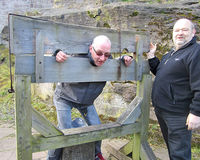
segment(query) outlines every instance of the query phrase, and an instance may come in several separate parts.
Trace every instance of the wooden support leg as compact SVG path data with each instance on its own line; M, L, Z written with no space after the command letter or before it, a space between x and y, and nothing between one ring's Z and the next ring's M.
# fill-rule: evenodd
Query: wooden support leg
M140 154L141 152L141 145L142 143L147 141L147 137L149 121L149 116L150 100L151 86L152 84L151 77L152 79L151 75L145 74L147 75L143 75L142 80L137 82L137 96L144 98L141 106L141 115L139 119L139 120L141 123L141 132L139 133L134 134L134 138L132 154L132 158L135 160L140 160L141 156Z
M16 88L15 86L16 92L16 107L15 105L16 113L16 129L17 149L17 160L32 160L32 143L31 139L32 134L31 127L32 118L31 113L31 77L29 76L25 76L17 75L15 76Z
M132 151L132 159L135 160L140 160L140 156L141 142L141 137L140 133L135 133L137 134L134 134L133 146Z

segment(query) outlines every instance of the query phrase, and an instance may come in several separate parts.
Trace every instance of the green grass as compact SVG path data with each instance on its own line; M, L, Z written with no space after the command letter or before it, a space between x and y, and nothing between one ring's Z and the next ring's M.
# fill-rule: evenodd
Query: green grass
M8 93L8 89L10 89L10 80L9 61L8 52L9 54L8 48L2 45L0 45L0 81L0 120L6 121L10 121L14 122L14 94ZM14 66L12 63L12 70L14 73ZM14 57L12 55L12 61L14 61Z
M33 108L34 108L42 114L51 122L55 125L57 125L57 119L56 110L55 106L51 105L48 104L39 97L37 96L32 96L32 104ZM73 109L72 110L72 120L76 118L77 117L81 117L81 114L77 111L79 110Z
M56 110L54 106L50 105L49 105L43 101L40 97L36 96L32 96L32 98L31 103L33 108L34 108L46 117L49 121L55 125L57 125Z
M200 158L200 134L197 134L193 133L192 140L192 152L193 156L192 154L192 160L199 160Z

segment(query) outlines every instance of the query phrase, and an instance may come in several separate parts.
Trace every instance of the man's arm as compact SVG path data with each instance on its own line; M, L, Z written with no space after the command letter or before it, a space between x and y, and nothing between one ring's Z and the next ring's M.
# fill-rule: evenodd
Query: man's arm
M194 130L200 128L200 76L199 72L200 64L200 47L196 47L197 51L196 51L192 53L191 51L191 55L188 59L188 66L190 87L192 92L193 92L193 97L191 103L189 107L190 108L190 112L187 119L186 124L188 125L188 129L190 130Z
M158 58L156 56L155 58L155 53L157 48L157 44L154 45L153 43L150 43L150 49L148 53L147 52L147 57L149 64L151 72L155 75L156 75L157 69L158 66L160 62Z
M147 59L151 59L155 57L155 53L157 48L157 44L154 45L153 43L150 43L149 49L150 48L149 52L147 54Z

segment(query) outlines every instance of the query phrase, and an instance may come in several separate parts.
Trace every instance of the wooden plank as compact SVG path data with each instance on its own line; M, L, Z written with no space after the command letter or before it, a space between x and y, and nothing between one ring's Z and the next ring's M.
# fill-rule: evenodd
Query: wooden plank
M104 35L108 36L112 43L111 52L119 52L119 43L121 43L121 52L125 47L130 52L135 52L135 36L138 35L144 37L145 43L144 47L144 51L148 51L149 47L149 40L144 33L140 32L126 31L121 31L121 42L118 41L119 37L119 31L117 30L105 28L99 28L77 25L58 23L51 21L34 18L23 16L11 14L12 20L9 22L12 23L13 29L12 28L14 37L11 39L13 46L11 52L15 54L22 54L35 53L34 46L33 47L34 41L34 33L35 29L40 30L45 35L44 40L45 49L45 53L53 53L57 49L61 49L67 53L74 53L72 54L81 53L87 53L88 47L92 41L95 36L104 34Z
M134 136L133 142L132 155L132 159L135 160L140 160L140 156L141 146L141 134L139 133L135 133Z
M32 132L31 127L32 129L31 118L31 87L31 81L30 76L22 76L16 75L15 78L16 86L15 88L16 92L15 96L16 102L15 101L16 125L16 130L17 150L17 160L31 160L32 158Z
M8 20L8 25L9 29L8 27L9 31L9 52L11 55L11 51L14 50L13 39L14 41L13 29L14 28L13 25L12 21L13 23L12 16L11 17L9 13Z
M137 120L141 113L141 108L142 98L137 96L134 99L129 105L125 112L118 118L117 122L121 124L129 124L133 123Z
M142 59L142 74L149 74L150 72L149 64L148 60L146 60Z
M126 155L130 154L132 151L133 146L133 142L131 140L129 143L122 147L119 151Z
M143 40L144 42L143 38L138 36L136 46L136 60L137 64L136 67L137 71L136 69L137 73L136 71L137 76L137 80L141 80L142 78L142 71L143 65L142 67L143 61L142 62L143 56L142 58L143 54L142 56L143 52Z
M141 160L156 160L156 157L152 150L147 141L145 142L143 142L141 146L140 156ZM128 144L122 147L119 151L126 155L130 154L132 152L133 148L132 142L129 142Z
M141 155L140 153L141 156L141 160L156 160L157 159L155 155L152 150L147 141L145 142L143 142L141 146Z
M119 160L132 160L130 159L132 158L128 157L119 151L115 149L115 148L108 144L106 147L106 150L113 156Z
M93 141L92 143L88 143L74 146L64 148L62 154L62 158L60 159L65 160L94 160L95 158L95 144Z
M45 137L50 137L54 136L63 135L63 133L58 129L50 122L43 116L37 111L33 108L32 109L32 125L35 130L36 130Z
M108 138L114 138L116 137L134 133L139 132L140 127L140 123L129 124L127 125L122 125L115 123L112 123L108 124L104 124L93 126L92 126L77 128L62 130L62 132L66 135L64 136L59 136L47 138L45 138L42 136L34 135L33 138L33 152L36 152L51 149L67 147L80 144L92 142Z
M58 63L55 61L55 57L49 56L45 56L44 59L44 69L43 71L44 73L42 82L79 82L94 81L92 82L99 81L109 81L118 80L122 81L127 80L135 80L135 71L134 69L135 65L135 61L133 61L131 65L127 68L124 64L120 65L120 60L111 59L107 60L103 66L99 67L92 66L89 62L87 58L70 57L63 63ZM35 60L35 56L16 56L15 67L15 74L18 75L31 75L32 79L32 82L36 82L35 77L35 64L34 66ZM121 72L118 72L118 69L121 65Z
M116 150L120 151L122 147L123 149L123 146L126 146L129 142L129 140L124 138L113 138L115 139L110 139L106 140L106 144L108 144L115 148Z
M142 123L141 128L141 132L139 133L134 134L133 144L133 151L131 151L135 154L132 154L134 160L139 160L141 156L141 144L146 141L147 141L147 133L149 121L149 116L150 98L151 86L152 82L151 79L151 75L149 74L144 74L141 81L137 81L137 88L136 95L142 97L143 99L143 101L141 106L141 110L142 112L139 121Z
M141 124L142 122L141 134L142 138L141 136L142 143L146 141L147 141L148 133L149 118L150 110L150 99L152 84L152 76L149 74L144 74L143 77L142 81L140 82L139 83L140 86L138 87L140 91L139 92L138 94L143 97L143 100L141 108L142 113L141 116Z
M35 75L36 83L38 83L42 82L44 77L43 78L44 72L44 36L45 38L44 34L40 33L42 32L37 30L35 32L35 48L36 52L35 59Z

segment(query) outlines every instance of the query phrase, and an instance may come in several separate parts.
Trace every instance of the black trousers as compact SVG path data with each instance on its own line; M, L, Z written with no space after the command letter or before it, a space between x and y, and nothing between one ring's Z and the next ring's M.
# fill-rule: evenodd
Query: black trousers
M186 123L187 115L183 115L169 112L161 110L157 108L155 108L155 112L161 129L162 133L163 136L167 146L170 159L171 160L191 160L191 142L192 132L188 130L187 129Z

